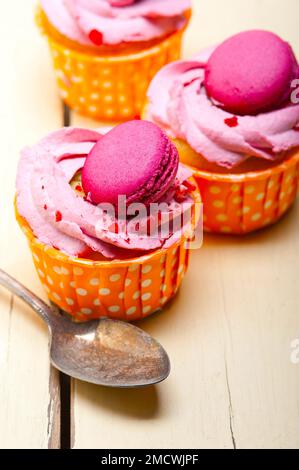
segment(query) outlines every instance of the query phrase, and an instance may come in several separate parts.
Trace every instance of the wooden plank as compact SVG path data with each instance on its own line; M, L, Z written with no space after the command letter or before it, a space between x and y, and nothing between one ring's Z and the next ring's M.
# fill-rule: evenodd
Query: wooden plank
M299 210L298 204L280 224L261 233L243 238L206 236L203 249L193 253L190 271L176 300L164 312L142 322L141 326L160 340L169 352L173 366L170 378L161 385L137 391L111 390L76 382L73 396L74 406L73 440L75 448L226 448L267 447L282 448L299 447L299 382L298 367L290 362L291 341L299 336L298 300L297 285ZM267 28L278 32L298 47L296 19L299 13L297 0L252 0L248 2L244 0L202 0L194 3L195 13L185 41L185 55L189 56L237 31L248 28ZM99 123L73 115L73 125L99 128Z
M12 0L5 7L5 15L1 16L0 24L1 56L1 87L0 92L1 106L0 110L1 138L0 142L1 162L0 183L1 187L0 210L1 215L0 232L0 266L30 288L40 296L44 295L34 270L30 254L24 237L15 221L13 205L16 171L20 148L34 143L46 133L60 126L62 117L61 104L57 96L52 69L46 43L40 36L34 23L35 0L20 1ZM0 334L0 448L37 448L58 447L60 442L59 427L59 383L57 374L50 370L48 352L48 337L45 325L29 308L1 288L0 293L1 329Z

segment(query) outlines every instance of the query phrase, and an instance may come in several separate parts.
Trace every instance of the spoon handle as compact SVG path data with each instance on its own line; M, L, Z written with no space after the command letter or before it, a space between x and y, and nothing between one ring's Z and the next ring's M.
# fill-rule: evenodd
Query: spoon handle
M52 310L46 303L25 287L20 283L5 272L0 269L0 284L6 288L11 292L21 299L26 303L50 326L52 322L51 320L55 314Z

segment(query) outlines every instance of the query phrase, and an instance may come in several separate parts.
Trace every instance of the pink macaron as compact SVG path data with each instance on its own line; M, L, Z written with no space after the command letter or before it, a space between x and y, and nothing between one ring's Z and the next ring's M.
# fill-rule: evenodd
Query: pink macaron
M226 110L241 115L252 114L275 109L291 98L291 81L299 77L299 69L297 61L290 45L274 33L261 30L252 30L240 33L228 39L215 49L208 62L205 73L205 86L209 97Z
M178 170L179 160L178 151L174 145L160 128L147 121L134 120L127 122L116 127L100 139L87 157L82 174L82 182L84 190L94 204L107 203L117 204L119 196L126 196L128 204L138 202L146 205L159 201L174 182Z

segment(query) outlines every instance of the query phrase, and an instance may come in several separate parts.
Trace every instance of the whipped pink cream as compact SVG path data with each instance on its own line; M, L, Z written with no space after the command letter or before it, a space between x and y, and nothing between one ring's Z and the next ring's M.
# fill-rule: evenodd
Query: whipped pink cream
M299 105L288 104L271 111L253 116L237 116L222 109L208 97L204 84L206 64L214 49L213 48L203 52L192 60L180 61L170 64L162 69L153 80L147 93L148 101L147 118L164 128L171 137L183 139L196 151L208 161L229 169L233 168L242 163L251 157L256 157L271 161L279 160L283 153L299 146L299 134L298 130L299 118Z
M17 175L17 207L20 214L28 223L37 239L47 245L52 246L72 256L84 256L89 252L96 252L109 259L120 259L134 257L159 248L170 246L180 239L184 227L174 230L165 237L156 236L152 237L146 235L150 216L140 221L141 227L137 235L134 227L126 220L122 231L115 230L118 219L110 215L103 216L101 209L79 195L72 189L70 182L76 173L83 168L87 156L94 146L102 136L99 132L74 128L66 128L51 134L32 147L25 148L22 152ZM180 217L194 205L193 199L187 194L180 203L175 196L183 183L191 176L191 172L180 164L174 186L168 190L159 203L165 202L167 209L162 209L160 220L164 220L169 216L171 220Z
M183 28L186 23L185 12L191 8L191 0L144 0L41 0L41 5L49 20L60 33L72 40L84 45L115 45L124 42L132 42L147 41L163 37Z

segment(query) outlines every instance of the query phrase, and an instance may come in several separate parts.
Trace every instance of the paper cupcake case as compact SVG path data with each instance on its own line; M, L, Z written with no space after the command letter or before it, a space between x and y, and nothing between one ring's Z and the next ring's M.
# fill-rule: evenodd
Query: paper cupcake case
M34 236L26 221L16 211L16 216L19 223L28 240L32 252L34 264L41 282L50 300L54 302L58 307L72 316L73 320L81 322L102 317L108 317L128 321L139 320L162 308L176 293L180 286L189 264L188 248L186 248L186 239L183 238L173 246L133 260L105 262L95 261L70 257L55 249L40 243Z
M215 174L192 168L194 172L194 177L199 187L203 202L203 212L204 230L208 232L234 234L246 234L261 229L278 221L288 210L292 205L297 195L299 174L299 153L295 152L289 158L275 167L268 170L237 175L231 175Z
M47 35L61 97L70 108L84 115L101 120L121 121L139 117L143 106L147 89L154 75L165 65L180 58L181 54L182 40L184 30L177 31L156 45L138 52L125 55L101 56L80 52L54 40L48 35L42 23L42 15L38 9L36 20L43 34Z

